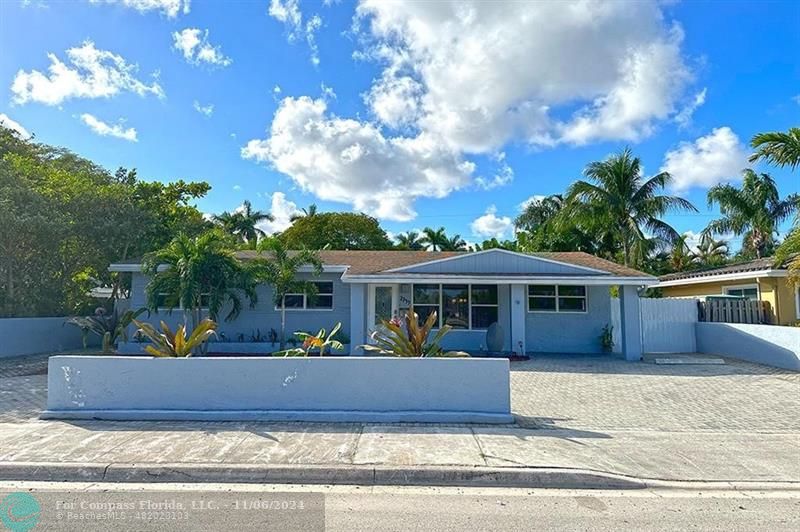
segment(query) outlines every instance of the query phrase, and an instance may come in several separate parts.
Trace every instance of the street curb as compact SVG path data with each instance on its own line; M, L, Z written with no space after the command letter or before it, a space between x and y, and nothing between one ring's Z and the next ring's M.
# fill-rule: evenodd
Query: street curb
M688 481L640 478L587 469L453 466L290 465L219 464L48 463L0 462L0 481L17 481L149 483L233 483L392 486L438 486L579 489L646 489L650 488L712 490L800 490L800 482L738 481Z

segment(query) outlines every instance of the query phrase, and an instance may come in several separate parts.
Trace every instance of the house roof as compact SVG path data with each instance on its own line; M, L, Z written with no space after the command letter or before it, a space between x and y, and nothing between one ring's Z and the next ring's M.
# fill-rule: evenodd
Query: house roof
M660 276L659 281L663 283L678 284L674 282L683 280L709 278L710 281L717 277L728 276L735 274L759 273L777 271L785 271L785 266L775 266L775 261L774 257L767 257L716 268L706 269L676 273Z
M367 251L326 250L319 253L325 265L347 266L347 274L352 275L362 275L379 274L405 267L460 256L466 256L471 252L438 252L397 250ZM525 254L531 256L576 266L598 270L603 273L615 276L632 277L651 277L647 274L583 252L541 252ZM235 254L243 260L251 259L257 256L256 251L240 251ZM491 275L491 273L482 272L478 275Z

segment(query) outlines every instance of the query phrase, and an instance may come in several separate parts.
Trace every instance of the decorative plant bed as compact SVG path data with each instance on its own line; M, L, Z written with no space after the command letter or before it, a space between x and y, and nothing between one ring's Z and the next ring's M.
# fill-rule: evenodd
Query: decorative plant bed
M245 356L259 355L266 356L271 353L279 350L279 345L266 342L209 342L207 345L209 356L213 356L218 355L222 356L235 355L239 354ZM117 351L120 354L137 355L146 355L144 348L149 343L143 342L128 342L126 343L120 343ZM350 344L345 344L342 350L334 350L332 354L337 355L349 354L350 350Z
M44 419L320 421L332 422L434 422L457 423L513 423L510 408L509 359L479 358L306 357L229 357L153 358L127 355L123 356L54 356L49 359L47 410L40 416Z

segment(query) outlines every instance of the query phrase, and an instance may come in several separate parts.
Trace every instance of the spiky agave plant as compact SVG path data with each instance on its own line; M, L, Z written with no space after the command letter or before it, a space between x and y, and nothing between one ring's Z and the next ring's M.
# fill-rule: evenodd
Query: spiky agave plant
M160 326L162 332L157 331L151 324L133 320L139 331L151 341L153 345L149 345L144 348L146 352L156 357L189 357L196 351L216 333L217 324L213 320L203 319L187 338L186 333L186 325L180 324L174 333L165 322L161 321Z
M361 348L368 352L373 352L383 355L402 357L469 357L469 354L461 351L444 351L439 344L444 336L453 329L448 325L443 325L429 341L429 337L434 326L438 321L438 314L434 312L430 314L424 323L420 324L418 316L412 306L406 313L402 319L382 320L383 328L373 331L370 336L375 344L362 345Z
M341 328L341 323L337 323L330 332L326 336L326 331L323 327L315 336L304 332L296 332L293 334L302 341L302 347L284 350L273 353L273 356L282 356L286 357L299 356L308 356L318 350L319 356L323 356L327 349L336 350L343 350L343 344L334 338Z

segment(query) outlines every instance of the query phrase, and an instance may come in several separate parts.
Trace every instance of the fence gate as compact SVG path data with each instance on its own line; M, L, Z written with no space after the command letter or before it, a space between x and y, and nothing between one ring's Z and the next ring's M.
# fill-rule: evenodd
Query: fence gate
M647 353L688 353L696 351L695 325L698 320L697 299L673 299L641 298L640 303L640 311L643 346L643 351ZM611 309L612 323L614 327L613 336L616 351L621 350L621 321L619 299L613 298Z

